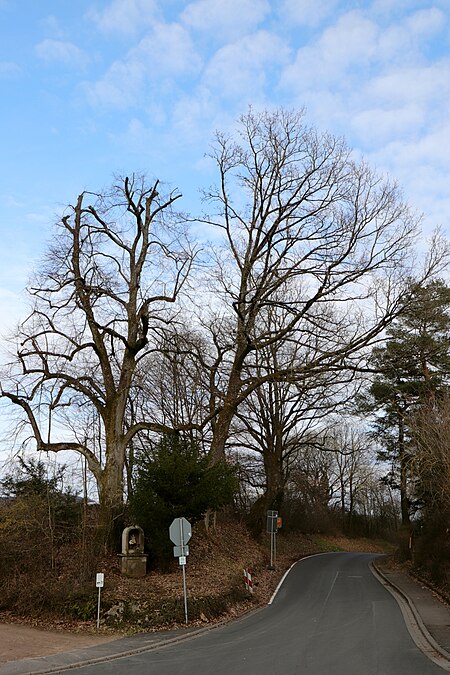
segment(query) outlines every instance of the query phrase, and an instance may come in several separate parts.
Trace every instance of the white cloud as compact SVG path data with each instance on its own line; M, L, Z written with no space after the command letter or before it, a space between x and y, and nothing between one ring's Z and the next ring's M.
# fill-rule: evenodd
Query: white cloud
M441 46L449 18L436 8L416 12L416 2L409 4L410 13L386 24L387 14L379 24L372 12L349 12L298 51L294 62L285 69L282 79L283 91L298 105L306 104L309 118L320 128L344 134L356 149L357 155L364 155L378 170L390 173L404 187L407 200L425 214L425 227L429 232L437 223L448 227L446 216L450 202L448 187L450 176L450 127L447 112L450 107L450 58L437 60L432 51L435 44Z
M206 86L201 85L196 90L194 95L180 97L174 106L173 113L173 125L177 132L176 136L184 143L201 148L201 153L206 152L214 132L218 128L223 129L227 126L224 122L224 118L230 115L230 110L221 104L221 99Z
M298 50L295 62L286 69L282 82L288 88L330 87L340 90L350 87L357 76L359 81L362 73L366 80L371 76L371 70L375 67L382 68L387 72L401 64L405 67L423 63L423 43L431 38L445 26L446 17L439 9L433 8L428 10L418 11L405 18L403 22L384 27L378 24L361 11L352 11L342 15L333 25L324 30L317 40Z
M398 62L408 64L420 63L424 60L423 49L423 43L432 39L445 27L445 16L437 9L418 11L410 16L402 23L394 24L384 29L380 34L378 52L380 61L385 63L388 68L394 59Z
M289 50L282 39L275 35L266 31L260 31L236 42L229 44L218 50L208 65L203 82L210 90L218 93L222 97L236 97L245 102L251 102L252 98L261 96L270 79L273 69L286 63L289 55Z
M423 36L431 35L442 29L446 22L446 18L443 12L434 7L433 8L421 10L408 17L405 23L406 30L411 32L413 35L418 36L425 35Z
M280 9L280 13L283 17L285 21L291 24L302 25L313 27L317 26L326 18L331 15L339 0L284 0Z
M62 39L65 35L64 31L61 26L58 18L53 15L49 15L40 21L40 25L42 26L45 31L51 34L53 38L58 38Z
M429 106L433 100L446 98L450 98L450 60L435 63L429 66L409 68L397 68L383 75L373 78L366 88L366 92L368 96L392 107L396 107L407 102L415 103L420 102Z
M378 108L370 108L356 113L351 121L353 129L359 137L367 139L366 146L371 145L379 145L388 141L393 137L401 138L404 137L416 136L417 129L420 129L425 120L425 112L421 107L414 105L408 105L403 107L386 109Z
M281 79L282 90L302 104L306 104L315 119L319 118L333 127L348 135L352 131L363 148L373 147L377 142L388 142L394 138L416 137L435 116L434 108L441 111L441 102L448 97L450 105L450 61L436 62L429 66L424 63L423 42L442 29L444 18L438 9L413 13L402 21L384 28L359 12L353 11L344 15L332 26L326 29L317 39L298 51L295 61L286 68Z
M180 24L166 24L160 23L154 25L153 29L133 48L128 53L124 59L115 61L110 67L103 78L95 83L85 85L89 97L92 103L122 108L141 103L149 93L146 88L147 84L159 83L161 95L164 88L170 89L176 86L176 78L198 72L202 64L188 33Z
M65 65L84 66L90 60L86 53L71 42L51 39L46 39L36 45L35 50L38 57L43 60L49 62L53 62L64 63Z
M421 0L373 0L371 7L371 11L375 13L383 13L390 18L397 13L404 13L416 9L418 4L420 4ZM441 6L444 10L448 9L448 0L433 0L432 5L435 7ZM421 4L431 4L430 2L427 3L423 0Z
M110 134L111 139L114 143L122 148L125 148L127 153L137 153L139 156L142 152L142 148L147 147L152 148L152 162L156 162L159 168L161 161L159 149L155 141L155 137L159 137L165 130L164 124L168 121L164 118L164 110L158 110L154 108L148 113L149 124L147 125L139 118L134 117L129 120L126 129L120 133L116 134Z
M389 153L392 163L396 165L413 166L417 167L426 164L439 168L446 172L447 176L445 179L445 190L448 194L448 174L450 171L450 122L437 126L429 131L422 134L420 138L416 138L408 142L402 142L396 140L389 144L383 149L383 153Z
M128 34L132 34L151 25L156 18L156 4L154 0L114 0L101 10L93 9L88 12L88 18L94 21L102 31Z
M448 214L450 210L450 200L448 188L450 175L450 124L443 124L427 132L423 132L412 139L399 140L395 139L369 154L369 159L372 163L393 175L404 189L406 198L417 209L425 214L424 230L429 233L437 226L444 226L449 234Z
M290 52L283 39L267 31L259 31L253 34L243 37L217 50L207 65L197 86L187 94L183 94L174 102L172 110L172 126L176 130L175 137L179 139L180 145L196 146L206 150L216 129L224 130L233 128L237 116L246 110L250 103L256 108L269 106L272 99L274 89L277 85L279 69L288 62Z
M138 56L141 54L148 59L148 67L151 72L157 74L172 75L174 76L198 70L201 65L201 60L187 31L179 24L168 24L160 23L155 26L153 31L143 39L137 52Z
M133 60L128 61L117 61L112 64L103 78L95 83L86 83L85 88L90 102L95 105L124 109L135 103L140 102L140 91L144 83L145 69L143 63Z
M181 16L182 21L197 30L206 31L215 37L224 38L237 38L255 30L258 26L271 11L269 0L197 0L187 6Z
M22 71L19 65L13 62L7 61L0 61L0 78L11 78L15 77L21 73Z
M298 50L295 62L286 68L281 82L287 88L308 87L322 87L326 85L341 87L344 83L342 79L353 68L359 69L369 63L376 53L379 31L376 24L362 16L359 12L350 12L340 18L335 25L325 30L316 42Z
M15 195L11 194L2 194L4 195L0 195L0 199L3 205L7 207L8 208L18 208L26 206L24 201L18 199Z

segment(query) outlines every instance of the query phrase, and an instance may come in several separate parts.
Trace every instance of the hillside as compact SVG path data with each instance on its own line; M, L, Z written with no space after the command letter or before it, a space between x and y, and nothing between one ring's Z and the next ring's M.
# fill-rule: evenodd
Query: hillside
M243 525L235 522L221 522L206 535L203 523L194 526L186 572L189 625L200 625L236 617L256 607L267 603L286 569L295 561L309 554L339 550L385 552L388 545L378 542L334 536L278 533L277 538L276 570L269 570L270 554L268 534L263 536L260 542L253 541ZM97 571L105 574L105 584L101 598L101 633L129 632L165 629L184 625L184 615L182 573L177 560L172 562L167 572L149 571L143 579L129 579L120 574L117 555L109 555L98 563ZM32 611L30 615L19 615L4 611L0 613L0 620L11 622L23 622L34 626L88 632L96 630L97 595L94 577L92 584L82 588L75 594L71 577L74 557L69 550L65 552L66 564L58 576L58 600L52 609ZM254 585L253 596L245 590L243 568L251 568ZM61 588L72 589L65 600L61 597Z

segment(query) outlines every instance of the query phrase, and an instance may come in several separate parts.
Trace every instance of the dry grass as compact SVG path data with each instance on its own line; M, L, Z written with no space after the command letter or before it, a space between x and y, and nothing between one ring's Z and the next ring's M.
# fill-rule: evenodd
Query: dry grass
M306 555L328 551L345 551L389 552L385 543L363 539L351 539L341 536L309 535L299 534L277 535L276 570L269 570L270 557L269 536L263 534L260 543L251 538L243 525L233 522L222 522L207 535L201 522L194 527L186 572L190 625L202 624L228 620L267 603L284 573L292 563ZM102 632L133 632L141 630L159 630L184 625L182 572L176 559L168 572L150 571L143 579L129 579L120 574L118 556L112 555L102 560L96 571L105 573L105 586L102 592ZM31 617L16 617L10 613L0 615L0 620L18 621L42 627L87 632L95 630L96 592L94 578L92 590L74 606L74 602L64 616L54 613ZM254 584L254 595L247 594L244 583L244 568L251 568ZM61 580L70 588L70 565ZM106 614L111 610L113 616Z
M346 551L389 552L386 543L362 539L350 539L340 536L292 534L277 534L276 570L269 569L270 557L269 535L263 535L259 543L251 538L243 525L232 522L222 522L207 535L202 522L196 525L189 545L190 553L186 569L186 577L190 626L227 620L238 616L268 602L284 572L297 560L307 555L329 551ZM120 573L118 556L112 555L103 558L96 571L105 573L105 586L102 592L102 632L133 632L141 630L159 630L184 625L182 570L175 559L167 573L151 570L143 579L129 579ZM55 611L42 613L32 617L15 615L10 612L0 613L0 621L19 622L44 628L82 632L92 632L96 626L96 603L97 595L94 578L91 587L77 599L70 598ZM64 584L68 590L72 587L73 556L67 555L67 567L59 574L58 585ZM243 568L251 569L254 583L254 594L250 595L245 589Z

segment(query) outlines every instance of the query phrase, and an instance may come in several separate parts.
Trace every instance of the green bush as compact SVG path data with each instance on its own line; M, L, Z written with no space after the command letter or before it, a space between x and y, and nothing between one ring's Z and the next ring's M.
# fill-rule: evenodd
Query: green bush
M134 519L145 531L147 547L153 559L161 563L172 557L172 546L168 534L168 529L173 519L179 517L185 517L193 523L201 519L207 510L217 510L231 502L238 488L238 484L235 469L224 461L210 465L207 457L201 454L198 444L178 434L167 434L154 446L137 458L135 483L129 506Z

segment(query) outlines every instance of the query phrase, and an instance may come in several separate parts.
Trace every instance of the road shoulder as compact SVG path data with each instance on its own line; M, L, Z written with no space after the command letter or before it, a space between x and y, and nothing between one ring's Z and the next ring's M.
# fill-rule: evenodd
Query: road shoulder
M411 635L417 645L427 656L441 667L450 672L450 608L434 594L432 590L401 569L393 569L386 565L383 558L374 560L371 566L372 571L385 588L395 597L404 616L406 624Z

